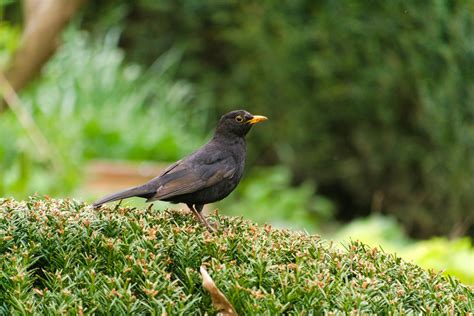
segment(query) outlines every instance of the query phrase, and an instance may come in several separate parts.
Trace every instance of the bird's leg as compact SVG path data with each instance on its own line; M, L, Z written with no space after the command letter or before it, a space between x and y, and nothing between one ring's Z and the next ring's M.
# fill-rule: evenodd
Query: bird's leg
M216 229L212 227L201 213L202 209L203 209L203 205L197 205L187 204L187 205L193 213L203 225L205 225L210 232L214 232L215 230Z
M188 207L195 216L200 222L202 221L200 215L196 210L193 205L194 204L187 204Z

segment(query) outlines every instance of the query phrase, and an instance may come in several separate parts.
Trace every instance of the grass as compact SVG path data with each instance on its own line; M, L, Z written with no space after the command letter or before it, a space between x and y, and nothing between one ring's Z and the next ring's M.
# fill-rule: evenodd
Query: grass
M453 279L434 272L426 271L395 256L355 241L351 242L345 250L339 250L317 236L260 226L236 217L210 216L221 225L219 233L211 234L204 230L187 211L144 209L131 209L122 207L104 208L95 212L89 205L76 201L34 197L27 201L0 198L0 314L52 313L57 314L123 314L127 313L156 314L195 314L214 313L210 297L201 286L200 265L205 265L212 278L240 314L256 313L271 314L283 313L302 314L326 312L345 313L446 313L463 314L474 310L474 290Z

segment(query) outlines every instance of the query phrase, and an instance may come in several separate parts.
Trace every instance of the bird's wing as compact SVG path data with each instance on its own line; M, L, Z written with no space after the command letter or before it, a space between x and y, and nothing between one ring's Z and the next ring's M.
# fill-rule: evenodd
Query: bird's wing
M236 167L233 158L229 156L225 158L208 159L204 161L188 160L179 161L168 168L160 177L160 184L157 189L155 194L152 199L164 199L184 194L192 193L213 185L227 178L231 178L235 175Z

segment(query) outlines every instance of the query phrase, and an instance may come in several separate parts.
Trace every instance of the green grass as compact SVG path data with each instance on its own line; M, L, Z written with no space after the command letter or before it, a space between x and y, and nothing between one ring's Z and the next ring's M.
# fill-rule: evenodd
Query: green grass
M240 314L259 313L264 314L326 312L348 313L355 311L367 313L425 313L432 312L461 314L474 310L474 291L452 278L424 270L376 248L371 248L359 242L351 242L343 252L317 236L260 226L236 217L210 216L221 225L219 233L211 234L204 230L187 211L146 209L106 208L96 212L88 205L72 200L59 200L35 197L23 202L0 198L0 314L20 313L103 314L145 313L152 314L195 314L214 313L209 295L202 289L198 266L204 264L217 285Z

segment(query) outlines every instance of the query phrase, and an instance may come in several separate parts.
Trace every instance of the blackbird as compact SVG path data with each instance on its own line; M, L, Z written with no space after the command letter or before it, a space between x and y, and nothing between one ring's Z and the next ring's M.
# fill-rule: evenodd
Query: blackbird
M207 227L210 231L214 230L205 218L201 212L205 204L221 200L227 196L235 189L243 175L246 155L246 147L245 136L254 124L267 120L266 116L253 115L244 110L236 110L223 115L220 119L214 134L210 141L195 152L171 165L161 174L145 184L127 189L107 196L95 202L92 206L99 207L105 203L132 197L146 198L148 202L159 200L175 203L185 203L201 223Z

